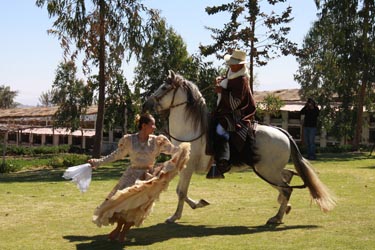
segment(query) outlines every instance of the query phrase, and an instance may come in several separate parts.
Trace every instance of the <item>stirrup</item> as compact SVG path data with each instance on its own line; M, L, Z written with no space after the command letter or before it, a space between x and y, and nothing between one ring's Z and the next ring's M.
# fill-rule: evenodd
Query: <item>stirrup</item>
M224 179L225 177L220 171L215 164L213 165L212 165L209 171L206 176L207 179Z

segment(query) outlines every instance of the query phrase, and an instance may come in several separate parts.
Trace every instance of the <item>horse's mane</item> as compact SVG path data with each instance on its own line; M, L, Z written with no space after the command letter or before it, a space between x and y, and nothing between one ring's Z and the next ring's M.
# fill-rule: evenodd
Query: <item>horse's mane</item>
M197 86L192 82L186 79L182 76L176 73L173 82L177 85L184 89L187 95L187 103L186 108L187 117L192 119L193 123L193 127L196 129L200 128L204 133L207 129L208 123L208 113L206 103L204 98L200 92Z

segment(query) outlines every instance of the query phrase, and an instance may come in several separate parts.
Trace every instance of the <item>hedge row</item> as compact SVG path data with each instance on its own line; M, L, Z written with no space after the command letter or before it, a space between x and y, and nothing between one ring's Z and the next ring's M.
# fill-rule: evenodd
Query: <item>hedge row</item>
M25 169L42 167L53 168L65 168L85 163L91 156L83 154L60 153L60 154L51 155L45 156L39 156L27 157L23 156L11 157L7 157L4 163L1 160L0 165L0 173L5 173L16 172Z

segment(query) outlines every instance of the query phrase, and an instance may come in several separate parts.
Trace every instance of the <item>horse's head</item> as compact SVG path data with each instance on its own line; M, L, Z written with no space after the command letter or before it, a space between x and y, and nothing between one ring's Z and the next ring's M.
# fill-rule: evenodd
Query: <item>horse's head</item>
M160 114L168 116L170 133L177 133L176 128L178 127L184 134L188 131L192 131L190 136L196 139L201 137L205 133L207 126L207 110L205 100L201 94L197 86L180 75L176 74L170 69L168 75L164 82L146 101L143 106L143 112L154 110Z
M169 70L168 75L166 79L162 85L147 99L143 106L143 111L147 111L154 110L159 113L164 111L168 111L173 108L180 106L187 103L186 93L180 88L181 82L177 80L179 76L175 74L172 70Z

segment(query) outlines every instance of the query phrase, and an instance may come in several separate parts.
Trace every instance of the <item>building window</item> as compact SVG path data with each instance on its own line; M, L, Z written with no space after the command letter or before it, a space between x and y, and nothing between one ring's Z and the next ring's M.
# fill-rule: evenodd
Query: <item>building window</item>
M370 129L369 132L369 142L371 143L375 143L375 129Z
M21 143L29 143L29 139L30 137L29 138L30 134L29 133L25 134L26 133L21 133Z
M72 145L77 146L81 146L82 142L82 141L81 137L75 136L73 136L72 141Z
M33 136L33 144L36 145L41 145L41 135L35 134Z
M60 135L59 138L59 143L60 145L67 144L68 144L68 136L64 135Z
M375 113L369 113L369 122L371 126L375 126Z
M282 118L281 112L278 112L278 114L273 114L270 116L271 120L271 124L274 125L279 126L279 124L281 128Z
M301 138L301 131L300 127L290 127L289 125L288 130L289 134L290 133L295 140L300 140Z
M8 134L8 141L11 142L16 142L17 140L17 134L13 132L9 133Z
M300 120L301 118L300 112L298 111L292 111L294 112L289 112L288 114L288 118L291 119L296 119Z
M121 130L114 130L113 132L114 140L117 141L116 139L118 139L122 138L123 134Z
M51 135L46 135L45 140L46 138L45 144L48 145L52 145L53 143L53 136Z
M93 149L94 142L94 138L96 137L86 137L86 149Z
M289 124L300 125L301 121L301 117L300 112L288 112L288 122Z
M109 135L108 131L103 131L103 136L102 140L104 141L108 141L109 139Z

